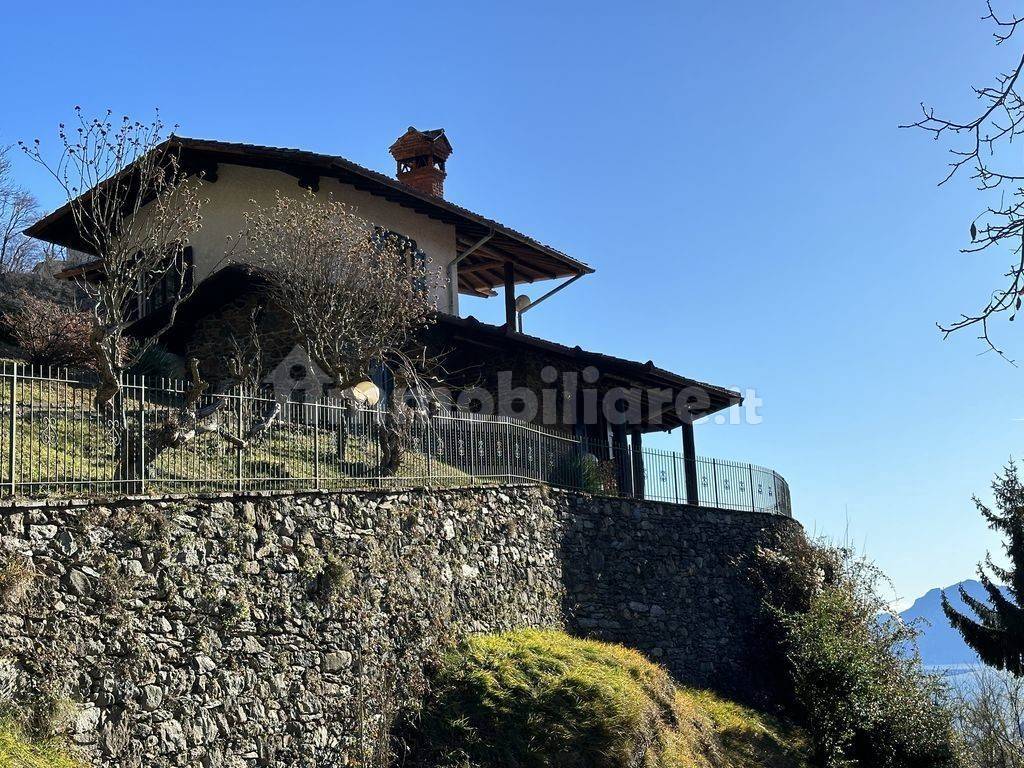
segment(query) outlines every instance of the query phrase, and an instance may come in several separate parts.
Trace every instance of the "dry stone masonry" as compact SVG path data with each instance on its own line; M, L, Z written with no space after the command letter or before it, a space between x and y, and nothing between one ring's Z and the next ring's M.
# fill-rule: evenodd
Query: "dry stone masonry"
M663 663L684 682L756 695L765 665L756 595L744 573L752 550L800 527L790 519L605 498L526 485L425 491L323 492L16 505L0 508L0 705L11 703L39 729L65 730L93 766L327 766L363 763L382 742L391 714L417 699L424 669L449 640L465 633L551 625L637 647Z

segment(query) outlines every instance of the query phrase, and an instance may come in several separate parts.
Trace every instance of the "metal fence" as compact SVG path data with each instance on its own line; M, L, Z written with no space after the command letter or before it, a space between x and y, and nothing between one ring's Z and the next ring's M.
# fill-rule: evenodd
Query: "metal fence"
M156 449L153 437L184 405L188 385L180 380L126 376L116 406L98 410L94 406L96 383L86 375L6 363L0 366L0 494L35 497L154 493L443 486L528 481L607 494L636 496L652 500L788 515L792 514L788 486L778 473L753 465L700 457L690 460L678 453L649 449L638 451L578 440L568 433L509 418L442 409L417 415L403 433L400 463L383 471L382 410L361 409L327 398L315 403L289 402L278 405L272 396L239 392L203 395L196 408L214 412L195 435L176 447ZM279 408L276 416L256 437L248 437L252 427Z

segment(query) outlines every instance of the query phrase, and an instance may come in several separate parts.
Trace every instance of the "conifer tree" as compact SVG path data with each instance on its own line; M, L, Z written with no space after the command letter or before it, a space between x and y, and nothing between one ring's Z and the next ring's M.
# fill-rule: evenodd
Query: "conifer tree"
M1005 468L1002 475L997 475L992 485L995 510L974 497L976 506L991 528L1004 536L1003 546L1010 564L1005 568L995 565L989 554L978 568L979 578L987 594L987 602L974 598L961 586L959 596L974 614L974 618L957 611L943 594L943 609L950 622L986 665L1007 671L1016 676L1024 676L1024 489L1015 463L1011 461Z

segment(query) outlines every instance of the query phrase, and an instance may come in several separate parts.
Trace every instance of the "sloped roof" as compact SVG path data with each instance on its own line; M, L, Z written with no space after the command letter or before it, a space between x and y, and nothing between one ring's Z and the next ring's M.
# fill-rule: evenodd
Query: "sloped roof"
M503 283L503 264L510 260L515 266L516 283L520 284L592 273L593 269L583 262L514 229L449 201L415 189L384 174L368 169L340 156L322 154L296 149L173 136L168 142L180 147L182 165L200 170L217 163L274 169L302 178L313 175L336 178L359 189L384 198L455 227L458 251L467 250L489 235L489 240L459 263L459 291L484 296ZM84 247L75 230L70 208L67 203L28 228L24 234L50 242L79 249Z
M686 377L656 366L652 361L641 362L582 349L578 346L571 347L542 338L514 331L505 326L498 326L482 322L471 316L464 318L439 312L436 323L457 338L461 334L476 340L487 340L500 347L521 346L573 361L581 367L594 366L603 377L614 377L631 386L669 389L676 393L687 390L704 393L707 398L706 407L693 416L699 418L742 403L744 398L736 391ZM673 429L683 422L671 407L671 403L666 403L664 409L657 414L660 420L657 426L645 425L644 431Z

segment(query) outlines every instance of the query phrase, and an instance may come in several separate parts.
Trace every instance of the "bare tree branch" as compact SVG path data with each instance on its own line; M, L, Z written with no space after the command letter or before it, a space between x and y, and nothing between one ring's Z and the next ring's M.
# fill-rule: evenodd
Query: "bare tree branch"
M923 129L936 140L951 140L949 169L938 185L942 186L967 167L979 191L998 194L998 202L987 206L971 221L970 232L972 244L960 251L965 254L978 253L998 246L1008 246L1013 258L1003 275L1005 281L992 292L986 303L977 311L963 314L954 322L937 324L945 339L961 329L976 326L987 349L1009 359L990 336L990 320L1003 313L1009 313L1008 320L1013 321L1024 297L1024 199L1024 169L1001 166L1000 162L1019 162L1008 147L1024 133L1024 97L1021 90L1021 74L1024 69L1024 52L1010 70L996 75L995 84L972 89L982 108L973 118L957 120L936 115L934 108L921 104L923 118L899 127ZM999 15L988 0L987 13L982 19L995 25L993 36L997 46L1009 42L1024 18Z
M38 242L23 235L23 231L39 218L39 208L36 199L28 192L17 185L13 178L9 153L11 147L0 147L0 273L25 272L41 258L42 250Z
M417 335L433 321L435 309L427 289L429 278L440 280L440 272L431 269L427 256L402 236L381 230L358 215L352 207L329 199L319 199L311 192L297 200L279 195L271 205L254 203L246 216L246 229L243 238L248 259L268 281L270 293L287 312L310 357L332 378L341 391L369 378L376 367L385 367L396 381L395 395L381 416L382 473L396 470L414 414L404 399L410 394L421 404L431 391L423 380L425 355Z
M56 157L45 157L38 139L31 144L19 143L26 155L46 169L64 191L82 249L96 258L102 274L81 284L92 300L94 316L93 345L102 381L96 396L97 407L107 406L120 392L122 372L150 348L174 322L178 305L193 289L184 255L190 239L202 226L201 208L206 201L199 194L201 179L189 174L181 166L178 147L164 138L164 125L158 114L148 125L125 117L119 122L112 121L110 110L101 118L88 119L76 108L76 120L70 128L61 123L59 134L62 149ZM130 326L138 319L143 301L160 284L170 287L164 323L144 336L135 338L131 349L123 342Z

